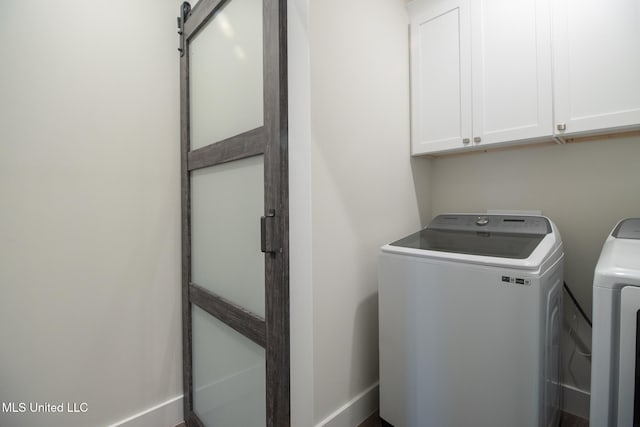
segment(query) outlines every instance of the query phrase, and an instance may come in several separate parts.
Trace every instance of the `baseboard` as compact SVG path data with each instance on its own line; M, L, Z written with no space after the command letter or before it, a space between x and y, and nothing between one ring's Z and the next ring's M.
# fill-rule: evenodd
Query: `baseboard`
M183 396L179 395L166 401L152 407L144 410L127 418L110 425L109 427L173 427L183 422Z
M585 419L589 419L590 397L590 393L566 384L562 384L562 404L564 412L572 414Z
M317 424L316 427L350 427L357 426L379 408L379 384L375 383L339 408ZM125 419L110 425L109 427L173 427L183 422L183 403L182 394L138 413ZM589 411L590 393L562 383L563 405L564 411L585 419L589 419Z
M377 382L368 388L343 405L317 424L316 427L352 427L357 426L378 409L379 405L379 383Z

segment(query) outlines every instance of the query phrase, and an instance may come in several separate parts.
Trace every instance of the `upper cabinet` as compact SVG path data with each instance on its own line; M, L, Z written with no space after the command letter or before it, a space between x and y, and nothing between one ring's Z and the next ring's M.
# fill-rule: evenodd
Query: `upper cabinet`
M502 144L548 138L552 135L552 109L550 31L548 4L546 0L476 0L470 1L455 0L451 1L412 2L411 9L412 154L442 153L470 147L480 148Z
M424 5L423 3L411 5L422 9L415 13L411 23L411 70L412 154L422 154L437 151L452 150L469 143L472 131L470 24L469 2L464 0L453 0Z
M502 145L600 133L609 133L640 128L640 0L416 0L410 3L412 123L412 155L431 154L493 147Z
M471 4L472 20L472 61L473 141L483 145L547 138L552 135L552 87L549 8L547 0L472 0Z
M555 131L560 136L566 134L575 135L608 132L637 128L640 124L640 0L554 0L552 8L553 24L553 41Z

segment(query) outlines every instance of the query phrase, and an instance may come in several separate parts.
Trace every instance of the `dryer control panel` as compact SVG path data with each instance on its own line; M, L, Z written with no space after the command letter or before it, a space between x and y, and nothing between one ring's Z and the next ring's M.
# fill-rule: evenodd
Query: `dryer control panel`
M461 231L471 231L493 233L527 234L532 235L545 235L551 233L551 226L549 222L545 217L538 216L503 215L463 214L458 215L444 214L434 218L427 228L432 230ZM638 237L640 239L640 231Z

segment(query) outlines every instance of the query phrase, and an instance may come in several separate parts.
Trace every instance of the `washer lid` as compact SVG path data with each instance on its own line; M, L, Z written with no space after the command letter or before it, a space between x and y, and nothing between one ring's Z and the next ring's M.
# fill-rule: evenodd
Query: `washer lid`
M527 259L546 235L535 235L508 233L473 232L463 231L452 231L434 230L427 228L390 244L390 245L407 248L457 253L471 255L476 255L516 259Z
M434 219L428 227L411 235L392 243L391 246L416 249L515 259L525 259L529 257L547 234L551 233L551 227L548 220L544 217L522 216L488 215L440 215Z
M621 288L625 286L640 286L640 218L633 218L623 220L617 225L606 240L604 244L597 263L594 276L594 286L613 288Z
M619 239L640 239L640 218L630 218L621 221L615 228L612 233L612 236Z

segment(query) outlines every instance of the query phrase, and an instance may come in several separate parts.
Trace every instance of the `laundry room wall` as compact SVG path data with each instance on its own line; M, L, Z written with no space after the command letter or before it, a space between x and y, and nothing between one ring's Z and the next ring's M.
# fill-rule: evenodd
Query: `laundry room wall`
M311 161L312 248L314 375L314 424L337 426L354 426L377 407L378 356L377 323L377 257L380 246L418 229L422 219L429 216L428 195L428 159L411 159L409 153L409 88L408 17L404 0L327 0L309 2Z
M21 403L77 404L85 413L0 413L0 426L103 426L119 421L159 404L145 419L148 426L174 426L181 418L180 176L179 171L179 86L176 18L180 2L173 0L47 1L25 0L2 0L0 10L0 206L0 403Z
M593 272L604 240L620 218L640 216L640 169L637 162L640 157L640 136L636 133L625 137L603 138L560 145L551 143L502 150L441 157L433 160L430 178L432 215L448 212L484 212L488 209L539 210L555 222L563 238L565 253L565 280L586 312L591 316ZM565 346L565 382L581 390L589 390L589 362L574 351L574 341L566 341ZM565 326L577 328L582 341L590 345L590 329L578 316L569 298L565 297ZM578 342L578 351L585 350ZM570 367L567 360L572 356Z

